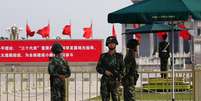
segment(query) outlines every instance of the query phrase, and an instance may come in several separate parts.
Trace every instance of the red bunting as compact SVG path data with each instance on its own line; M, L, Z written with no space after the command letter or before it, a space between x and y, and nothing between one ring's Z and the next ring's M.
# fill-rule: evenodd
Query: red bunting
M50 29L50 24L48 24L48 25L38 30L37 33L39 34L44 38L49 37Z
M179 36L183 38L185 40L189 40L191 37L190 32L189 34L188 30L183 30L179 32ZM185 29L186 28L184 24L179 24L178 27L182 29Z
M65 25L63 29L63 30L62 34L65 35L69 35L71 38L71 25Z
M161 36L166 35L168 34L165 32L158 32L156 33L159 38L159 39L163 40L163 37Z
M141 33L135 33L134 36L135 34L135 39L139 41L141 40ZM140 24L133 24L133 28L136 29L140 27Z
M113 23L112 30L112 36L115 36L116 38L116 32L114 24Z
M84 34L83 32L83 37L87 39L91 38L93 33L92 28L92 23L90 27L87 27L83 28Z
M29 35L30 36L33 37L35 33L35 31L31 31L30 27L27 23L26 26L27 39Z

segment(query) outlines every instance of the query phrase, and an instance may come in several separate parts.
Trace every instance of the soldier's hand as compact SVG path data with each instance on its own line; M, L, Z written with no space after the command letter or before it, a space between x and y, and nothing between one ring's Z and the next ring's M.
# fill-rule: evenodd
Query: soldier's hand
M113 76L113 75L110 71L106 70L105 73L107 76Z
M65 76L63 75L59 75L59 77L61 80L65 80Z
M122 85L122 80L119 81L120 85Z
M120 81L116 81L116 87L118 87L122 86L122 83Z

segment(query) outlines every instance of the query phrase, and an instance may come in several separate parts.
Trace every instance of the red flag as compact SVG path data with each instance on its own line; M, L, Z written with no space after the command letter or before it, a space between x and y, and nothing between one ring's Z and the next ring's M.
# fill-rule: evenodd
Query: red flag
M190 32L189 34L188 30L183 30L179 32L179 36L183 38L185 40L189 40L191 37ZM179 24L178 27L182 29L185 29L186 28L184 24Z
M35 32L36 31L31 31L30 27L27 23L26 25L26 29L27 37L28 39L28 36L32 36L30 37L34 36Z
M112 36L115 36L116 38L116 32L114 24L113 23L112 30Z
M159 38L159 39L163 40L163 37L161 36L166 35L168 34L165 32L158 32L156 33Z
M37 33L41 35L43 38L48 37L49 37L50 29L50 24L48 24L48 25L38 30Z
M83 37L87 39L91 38L92 36L93 31L92 30L92 23L90 27L87 27L83 28L84 34L83 32Z
M135 35L135 39L139 41L141 40L141 35L142 34L138 33L133 34ZM135 29L140 27L140 24L133 24L133 28Z
M65 25L63 29L63 30L62 34L65 35L69 35L71 38L71 25Z

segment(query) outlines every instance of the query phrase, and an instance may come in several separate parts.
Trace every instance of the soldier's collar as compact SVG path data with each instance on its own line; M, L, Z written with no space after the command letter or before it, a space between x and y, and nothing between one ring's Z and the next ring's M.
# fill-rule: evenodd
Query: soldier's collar
M116 54L116 50L115 52L111 54L112 53L108 52L108 55L113 56L117 55Z

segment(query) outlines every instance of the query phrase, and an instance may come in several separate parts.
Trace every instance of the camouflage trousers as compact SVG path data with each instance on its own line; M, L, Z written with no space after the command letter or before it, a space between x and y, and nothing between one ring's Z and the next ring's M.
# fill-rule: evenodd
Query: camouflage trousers
M132 85L128 86L124 86L124 101L136 101L135 96L135 85Z
M110 101L110 93L112 97L112 101L119 101L121 100L117 98L119 98L118 94L119 82L119 81L113 79L103 76L101 79L101 84L100 91L102 99L102 101Z
M65 101L65 81L61 80L58 78L53 78L50 80L51 92L51 101Z

